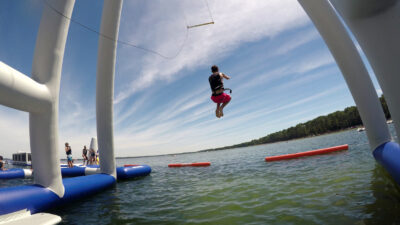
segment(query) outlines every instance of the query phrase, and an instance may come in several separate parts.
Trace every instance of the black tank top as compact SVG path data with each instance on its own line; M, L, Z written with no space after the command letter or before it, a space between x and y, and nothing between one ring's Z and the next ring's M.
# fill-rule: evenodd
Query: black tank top
M213 94L215 94L217 90L221 89L221 88L223 89L224 88L221 75L219 74L221 73L216 73L211 75L210 75L209 79L210 87L212 91Z
M66 155L68 155L72 154L72 152L71 147L68 147L68 151L66 151Z

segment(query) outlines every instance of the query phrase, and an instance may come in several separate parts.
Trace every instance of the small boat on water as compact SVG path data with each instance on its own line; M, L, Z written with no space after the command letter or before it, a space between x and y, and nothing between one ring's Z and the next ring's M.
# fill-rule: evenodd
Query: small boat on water
M17 152L19 153L15 153L12 155L12 159L11 164L13 165L26 166L30 166L32 165L31 160L31 153L23 152Z
M365 128L363 127L361 127L356 130L359 132L365 131Z

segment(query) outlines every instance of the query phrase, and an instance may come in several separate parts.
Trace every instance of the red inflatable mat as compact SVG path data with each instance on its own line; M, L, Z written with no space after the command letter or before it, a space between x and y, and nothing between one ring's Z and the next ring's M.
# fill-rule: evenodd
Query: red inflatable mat
M212 164L209 162L198 162L196 163L182 163L168 164L168 167L190 167L188 166L196 167L200 167L209 166Z
M266 157L265 160L266 161L273 161L289 159L301 157L308 156L323 154L343 150L348 150L348 145L346 144L344 145L336 146L328 148L321 149L308 151L304 152L295 153L291 154L282 155Z

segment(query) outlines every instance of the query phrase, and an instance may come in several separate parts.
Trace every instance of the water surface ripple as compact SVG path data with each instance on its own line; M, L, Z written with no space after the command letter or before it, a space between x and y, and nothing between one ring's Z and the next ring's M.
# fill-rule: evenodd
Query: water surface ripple
M113 188L94 196L52 211L52 213L62 216L64 224L400 224L400 189L381 167L374 160L364 133L352 130L343 132L286 142L237 149L189 154L121 159L117 160L118 165L143 163L150 165L153 170L152 175L134 180L120 182ZM338 145L349 144L349 150L330 154L283 161L267 162L263 161L266 156L297 152ZM191 168L168 168L167 164L171 163L211 161L211 167Z

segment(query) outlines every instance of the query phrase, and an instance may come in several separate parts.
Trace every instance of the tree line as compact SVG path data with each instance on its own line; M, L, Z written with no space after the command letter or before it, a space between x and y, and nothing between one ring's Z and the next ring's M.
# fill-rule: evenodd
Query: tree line
M229 146L222 147L213 149L204 150L202 151L219 150L233 148L244 147L263 144L289 140L306 137L324 134L349 128L357 126L362 125L362 122L358 111L355 105L350 107L348 107L341 111L337 111L324 116L320 116L304 123L300 123L294 126L288 128L251 141ZM391 117L386 101L383 95L379 98L381 103L386 119L392 118Z

